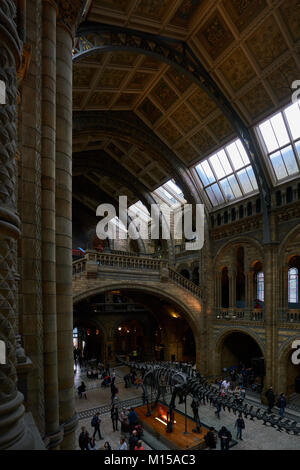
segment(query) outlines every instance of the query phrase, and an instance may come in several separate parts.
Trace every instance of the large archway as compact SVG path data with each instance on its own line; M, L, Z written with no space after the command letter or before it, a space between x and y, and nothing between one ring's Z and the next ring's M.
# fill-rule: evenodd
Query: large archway
M171 296L163 295L156 290L129 286L125 288L119 285L119 289L115 284L109 290L102 287L88 294L80 296L75 304L76 316L92 317L93 321L98 325L102 325L105 336L104 360L114 361L115 356L132 357L134 350L138 360L175 360L196 363L199 355L199 323L197 324L187 306L175 301Z
M246 387L256 389L259 391L263 390L265 371L265 362L263 349L257 340L250 334L245 331L237 330L230 330L220 337L217 344L216 353L215 369L217 374L228 375L233 369L244 377L243 384Z
M285 347L279 358L278 379L278 392L286 394L287 398L299 406L300 402L300 364L295 364L295 357L293 356L297 349L293 349L293 340ZM299 361L300 354L296 354ZM297 339L299 340L299 336Z

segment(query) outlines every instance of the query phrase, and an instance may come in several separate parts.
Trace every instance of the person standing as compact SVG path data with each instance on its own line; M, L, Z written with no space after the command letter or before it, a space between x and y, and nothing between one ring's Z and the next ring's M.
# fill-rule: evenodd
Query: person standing
M221 404L218 400L215 405L216 409L215 413L218 418L220 419L221 405Z
M121 438L120 441L119 446L118 444L117 450L127 450L127 445L125 439L126 438Z
M244 418L243 420L241 413L236 421L235 426L237 429L237 439L243 440L242 437L242 432L244 428L245 430L245 425Z
M101 421L99 417L100 413L98 411L93 417L91 422L91 426L95 428L94 429L93 438L95 438L97 432L98 432L99 438L99 440L101 440L103 439L101 435L100 429L100 425Z
M271 413L275 403L275 395L272 387L270 386L268 390L266 391L265 395L267 399L268 403L268 413Z
M284 393L281 393L278 398L277 405L279 407L280 411L280 416L283 417L284 415L286 404L286 399Z
M134 450L145 450L143 446L142 447L142 442L140 439L137 443L137 444L134 448Z
M81 450L89 450L89 435L85 427L82 427L81 430L81 432L79 436L79 446Z
M215 429L212 427L210 427L208 432L205 436L204 438L206 445L209 449L210 450L216 449L217 437L215 433Z
M113 432L118 431L118 426L119 414L118 407L116 404L112 406L111 411L111 418L113 426Z
M137 435L137 431L135 430L134 429L131 435L130 434L129 443L129 450L135 450L135 448L139 441Z
M219 432L218 435L219 439L220 437L221 446L221 450L229 450L229 445L232 438L232 436L229 430L228 430L224 425Z

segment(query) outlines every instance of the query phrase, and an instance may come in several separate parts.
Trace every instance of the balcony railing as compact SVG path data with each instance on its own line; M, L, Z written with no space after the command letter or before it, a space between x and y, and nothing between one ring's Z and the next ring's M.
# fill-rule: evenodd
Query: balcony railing
M292 310L291 309L284 311L280 311L278 316L279 320L280 321L284 323L291 323L300 324L300 310L298 309Z
M248 322L264 322L264 309L244 309L230 308L228 309L215 309L215 319L224 321L237 322L243 321Z
M98 303L92 305L92 309L96 312L99 313L99 312L103 313L120 312L125 312L144 311L145 309L146 308L142 305L129 303Z
M73 277L76 278L80 277L89 271L92 264L92 269L95 275L108 268L108 270L115 269L119 272L122 270L127 271L127 270L148 271L156 273L161 276L163 273L164 280L170 280L181 287L190 292L197 297L201 297L201 288L193 282L187 279L169 266L166 260L147 257L132 256L127 254L99 253L95 251L87 251L85 254L85 258L82 258L73 262Z

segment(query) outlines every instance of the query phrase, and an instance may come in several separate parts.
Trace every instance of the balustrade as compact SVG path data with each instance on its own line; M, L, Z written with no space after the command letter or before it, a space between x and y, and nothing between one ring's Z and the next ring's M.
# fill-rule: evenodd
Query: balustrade
M160 274L163 268L167 268L169 279L181 287L187 290L196 296L201 297L201 288L191 281L187 279L176 271L168 266L167 260L145 257L135 256L131 256L127 254L103 253L98 253L90 250L85 253L85 258L82 258L73 262L73 278L81 277L83 273L87 272L89 262L98 265L98 272L104 271L106 267L110 268L136 270L144 270L155 271Z
M238 322L243 321L264 322L264 309L215 309L215 319L218 320L234 321Z

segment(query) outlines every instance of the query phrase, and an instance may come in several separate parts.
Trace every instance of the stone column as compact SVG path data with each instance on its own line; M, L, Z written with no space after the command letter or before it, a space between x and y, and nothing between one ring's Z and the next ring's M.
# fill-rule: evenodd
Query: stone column
M246 290L245 296L246 300L246 307L250 309L253 309L254 294L254 269L250 268L249 269L245 274L246 286L245 284Z
M73 360L73 310L72 287L72 37L63 23L60 20L57 24L56 39L57 43L56 64L56 182L56 290L57 325L58 362L59 394L59 418L61 424L74 420L74 430L76 426L73 381L74 383ZM61 448L66 449L74 449L74 431L67 436L65 436Z
M57 332L56 309L56 237L55 228L56 224L55 217L55 176L56 169L55 165L56 157L55 151L56 115L56 24L57 8L55 3L51 0L43 0L42 23L42 144L41 178L42 222L42 279L44 334L44 373L45 395L45 432L49 440L49 447L54 448L62 438L59 431L58 375L57 366Z
M20 234L20 221L17 213L16 190L16 145L17 141L16 122L16 99L17 95L16 70L20 64L20 56L21 46L15 24L15 3L11 0L2 0L0 4L0 79L6 84L6 102L0 106L0 120L1 124L0 141L0 340L5 342L6 356L5 364L0 364L0 449L33 449L34 445L32 436L25 426L24 417L23 395L17 389L16 362L16 346L17 302L17 282L16 278L17 256L15 248L15 241Z
M265 313L265 342L266 346L265 357L266 374L264 387L266 390L269 386L273 386L275 394L277 393L276 387L277 373L277 312L277 299L278 295L277 288L277 243L271 243L264 246L265 259L264 266L264 271L265 299L264 303ZM262 399L264 399L264 394L262 394Z
M234 269L230 268L228 268L229 286L229 308L231 309L235 309L236 307L236 273Z
M73 308L72 285L72 51L74 31L82 10L83 0L58 0L58 16L56 32L56 175L56 297L57 323L58 369L59 393L59 420L64 429L64 439L60 448L64 450L74 448L75 429L77 425L77 415L75 411L74 392L73 384L74 380L73 361Z

